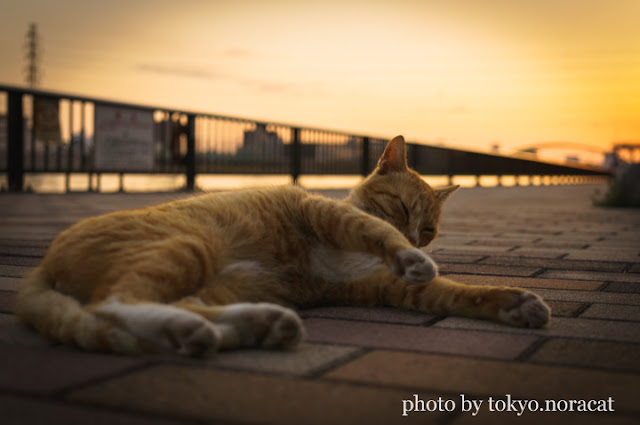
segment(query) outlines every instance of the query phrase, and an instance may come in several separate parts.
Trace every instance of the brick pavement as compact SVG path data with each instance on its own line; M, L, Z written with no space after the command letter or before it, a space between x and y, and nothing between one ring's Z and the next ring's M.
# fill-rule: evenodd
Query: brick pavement
M4 424L76 423L111 424L176 424L183 423L260 424L364 424L427 423L451 425L502 423L597 424L636 424L640 419L640 211L593 208L590 201L595 186L562 186L554 187L488 188L463 189L452 197L445 211L440 238L431 247L444 275L466 283L522 286L541 294L552 307L554 316L548 329L524 330L487 322L452 317L448 318L383 308L324 307L301 311L309 337L295 352L248 350L221 353L210 359L186 359L169 356L128 356L82 352L72 348L49 345L18 322L12 312L14 292L20 277L38 263L52 237L78 219L112 210L152 204L185 194L80 194L58 195L0 194L0 420ZM570 400L611 400L612 412L512 412L502 403L509 397L544 407L547 399L556 401L558 410L569 410ZM402 414L403 400L415 401L416 397L441 411ZM476 416L462 408L461 397L483 401Z

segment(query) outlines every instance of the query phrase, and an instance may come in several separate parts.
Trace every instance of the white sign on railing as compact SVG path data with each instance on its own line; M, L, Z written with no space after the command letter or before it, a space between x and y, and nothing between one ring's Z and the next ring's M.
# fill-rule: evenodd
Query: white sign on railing
M59 114L59 99L51 97L34 96L34 104L33 108L35 135L35 139L42 142L59 144L62 143Z
M154 166L153 125L153 115L151 111L144 111L136 109L110 106L95 104L95 171L120 171L139 172L152 171Z

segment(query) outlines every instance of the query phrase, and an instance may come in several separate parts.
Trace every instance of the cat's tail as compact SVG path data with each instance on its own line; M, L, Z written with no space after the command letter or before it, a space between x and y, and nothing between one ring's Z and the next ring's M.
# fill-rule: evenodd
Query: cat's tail
M23 322L34 328L42 335L52 341L68 344L75 345L88 350L109 351L125 353L131 353L145 351L140 341L134 336L105 320L98 317L87 309L77 300L54 289L54 283L42 267L37 267L23 278L19 284L15 304L15 312Z

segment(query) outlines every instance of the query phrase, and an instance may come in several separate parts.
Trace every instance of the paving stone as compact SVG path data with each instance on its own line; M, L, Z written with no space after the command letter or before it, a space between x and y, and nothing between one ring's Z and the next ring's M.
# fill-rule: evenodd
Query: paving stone
M522 233L514 232L510 232L510 228L515 224L512 222L505 222L505 226L503 230L498 232L484 234L483 237L476 238L476 240L505 240L503 241L511 240L522 241L522 242L533 243L540 238L533 235L523 235Z
M552 310L552 315L555 317L576 317L578 313L582 311L586 308L587 304L583 303L562 301L552 301L546 300L546 302Z
M474 330L480 330L491 332L511 333L522 335L554 337L571 337L613 341L640 343L640 324L633 322L627 322L574 318L552 317L549 324L540 329L534 329L518 328L487 321L483 321L457 317L449 317L438 322L433 327L440 328Z
M595 272L585 271L563 270L548 270L537 277L544 278L567 279L578 280L611 281L618 282L629 282L640 283L640 274L628 273L617 273Z
M519 399L603 399L613 397L615 407L620 410L640 412L640 407L637 402L637 387L640 382L638 376L625 373L543 365L467 358L429 354L385 351L374 351L325 375L326 379L336 380L383 386L390 386L414 389L442 395L458 396L464 394L470 397L481 398L491 396L504 398L506 394Z
M26 239L34 239L34 235L36 239L43 239L49 237L55 236L68 226L65 224L46 225L41 222L26 223L21 220L15 220L15 222L0 225L0 232L5 235L9 235Z
M504 359L514 359L539 339L534 335L510 335L506 334L477 332L463 330L416 326L383 324L371 325L363 322L312 318L303 320L307 331L307 341L312 342L352 345L371 348L383 348L415 351L444 353Z
M437 264L450 263L475 263L484 258L486 255L473 255L438 253L432 253L431 256L436 262Z
M54 239L63 229L58 230L46 232L9 232L4 233L7 237L19 239L29 242L33 244L41 244L48 243Z
M563 227L558 227L554 228L551 226L545 226L544 229L540 223L537 227L532 227L534 226L524 228L520 227L515 229L516 231L525 235L533 235L538 237L543 236L551 236L556 235L562 232L568 230Z
M640 362L638 362L638 344L578 339L574 338L551 338L540 347L526 360L535 363L556 364L594 369L608 369L624 371L640 374Z
M640 284L636 283L626 282L609 282L603 290L603 291L608 292L635 293L640 293Z
M551 279L529 278L497 276L483 276L473 275L451 274L446 274L447 278L464 283L478 285L511 286L527 288L567 289L593 291L600 289L604 285L603 282L578 280Z
M18 284L20 282L20 278L12 277L0 277L0 290L7 291L13 291L17 290Z
M434 242L449 240L465 241L467 243L479 239L489 239L495 237L496 233L485 231L487 230L472 232L457 231L453 222L465 224L467 220L455 220L455 217L448 215L441 218L443 225L445 225L449 228L446 231L442 225L441 230L437 238Z
M609 304L593 304L586 309L580 316L582 318L588 318L631 321L640 321L640 306L615 305Z
M619 236L606 236L594 243L591 247L598 248L619 249L623 249L640 250L640 245L637 240L640 240L640 234L636 233L635 235L630 238L623 238Z
M542 226L541 224L535 225L532 223L526 223L531 227L522 227L518 225L509 230L518 233L520 233L525 236L529 235L533 236L537 238L542 237L546 237L555 235L566 230L564 227L554 228L551 226Z
M24 276L28 272L34 268L32 267L23 266L3 265L0 264L0 277L9 277L20 278Z
M216 423L220 421L284 425L315 424L377 424L386 425L397 422L401 416L402 400L409 396L406 391L320 380L314 381L280 377L254 375L203 368L167 366L160 366L147 369L73 392L69 396L70 400L123 409L139 411ZM435 424L444 422L445 414L434 414L431 418ZM407 417L404 423L423 423L420 417Z
M42 348L47 348L51 345L43 338L34 331L22 324L18 317L12 314L0 314L0 342L6 344L18 346L22 346Z
M451 248L456 249L458 248L463 249L476 239L468 234L462 237L453 237L446 235L441 234L429 245L431 249L436 250L446 248Z
M620 240L624 240L635 241L636 245L640 237L640 227L638 219L637 210L633 210L631 217L625 216L632 219L624 221L622 229L610 237L613 239Z
M502 240L506 241L510 240L514 240L518 242L527 243L529 244L534 243L540 239L540 237L535 235L525 235L521 233L516 233L503 232L496 234L492 237L497 240ZM488 240L490 239L485 239Z
M518 246L531 244L530 240L505 239L496 238L478 239L472 241L469 245L474 246L501 247L514 247ZM531 237L528 239L536 239Z
M0 236L0 237L0 246L6 247L8 246L17 249L16 253L17 252L23 249L35 249L46 250L50 243L52 239L48 239L40 241L26 240L13 238L9 238L4 235Z
M477 246L468 245L452 246L438 246L437 244L431 247L435 253L436 249L438 253L452 254L479 255L487 255L493 253L499 253L503 255L511 248L507 247L499 247Z
M0 313L13 313L13 309L15 293L12 291L4 291L0 290Z
M62 390L120 373L145 364L145 360L140 358L79 352L71 349L61 348L38 349L31 347L23 347L0 345L0 388L6 391L17 391L43 395L52 394Z
M40 258L18 256L10 255L0 255L0 264L5 265L24 266L33 267L37 266L40 262Z
M549 238L545 238L543 241L535 243L535 246L539 248L551 249L574 250L584 249L588 247L588 244L583 242L577 242L579 243L560 241L555 241Z
M544 259L522 258L510 256L505 257L499 256L491 256L491 257L481 260L479 264L504 265L542 267L556 269L589 271L622 272L627 267L627 263L621 263L594 261L581 261L550 259Z
M419 312L399 309L382 307L378 308L352 307L345 307L341 306L337 307L329 306L331 307L321 307L299 310L298 312L302 318L320 318L341 319L356 320L372 322L394 323L419 325L424 324L432 320L435 316Z
M601 248L594 249L576 250L569 251L565 259L574 260L586 260L605 261L628 262L640 262L639 249L631 250L624 250L617 247L613 247L609 249Z
M341 363L353 358L363 352L360 348L352 347L304 343L293 350L264 350L254 349L220 352L210 359L205 360L208 365L239 370L295 376L311 376L329 368L333 365ZM198 360L194 362L201 364L203 362Z
M532 246L522 246L524 247L519 247L511 251L504 253L500 253L501 256L514 256L519 257L542 258L559 259L564 257L567 255L567 251L563 250L544 248Z
M68 215L62 216L52 215L42 216L40 208L48 208L45 206L40 207L34 207L30 215L9 215L5 212L3 220L3 224L18 225L51 226L62 227L67 226L79 219L80 217L76 215ZM60 211L56 211L56 213L60 213Z
M540 288L533 290L544 299L548 300L567 301L593 303L619 304L634 305L640 305L640 294L610 293L606 292L588 291L562 290Z
M0 395L0 406L1 418L3 425L47 424L57 424L78 425L82 424L91 425L171 425L185 424L183 421L174 421L170 419L154 416L142 417L138 414L129 412L117 412L112 410L90 406L64 404L56 401L49 401L36 398L27 398L5 395Z
M470 274L493 275L515 276L524 277L530 277L542 271L542 269L534 267L499 266L475 264L446 264L441 267L442 272L453 273L466 273Z
M535 239L534 243L553 242L561 242L565 243L570 242L576 244L587 245L591 246L597 243L603 238L612 234L607 232L603 233L599 232L595 233L591 232L586 232L584 233L573 230L567 230L558 234L552 235L547 235L542 238Z

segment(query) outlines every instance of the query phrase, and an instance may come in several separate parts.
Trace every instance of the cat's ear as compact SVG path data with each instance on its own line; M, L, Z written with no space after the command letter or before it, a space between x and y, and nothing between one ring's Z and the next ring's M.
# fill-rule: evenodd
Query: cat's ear
M453 185L449 186L443 187L436 189L437 195L437 199L441 202L443 202L447 200L451 194L452 194L460 188L460 185Z
M397 136L388 143L383 154L379 160L377 170L377 174L384 175L390 172L395 172L404 171L408 169L407 160L406 145L403 136Z

